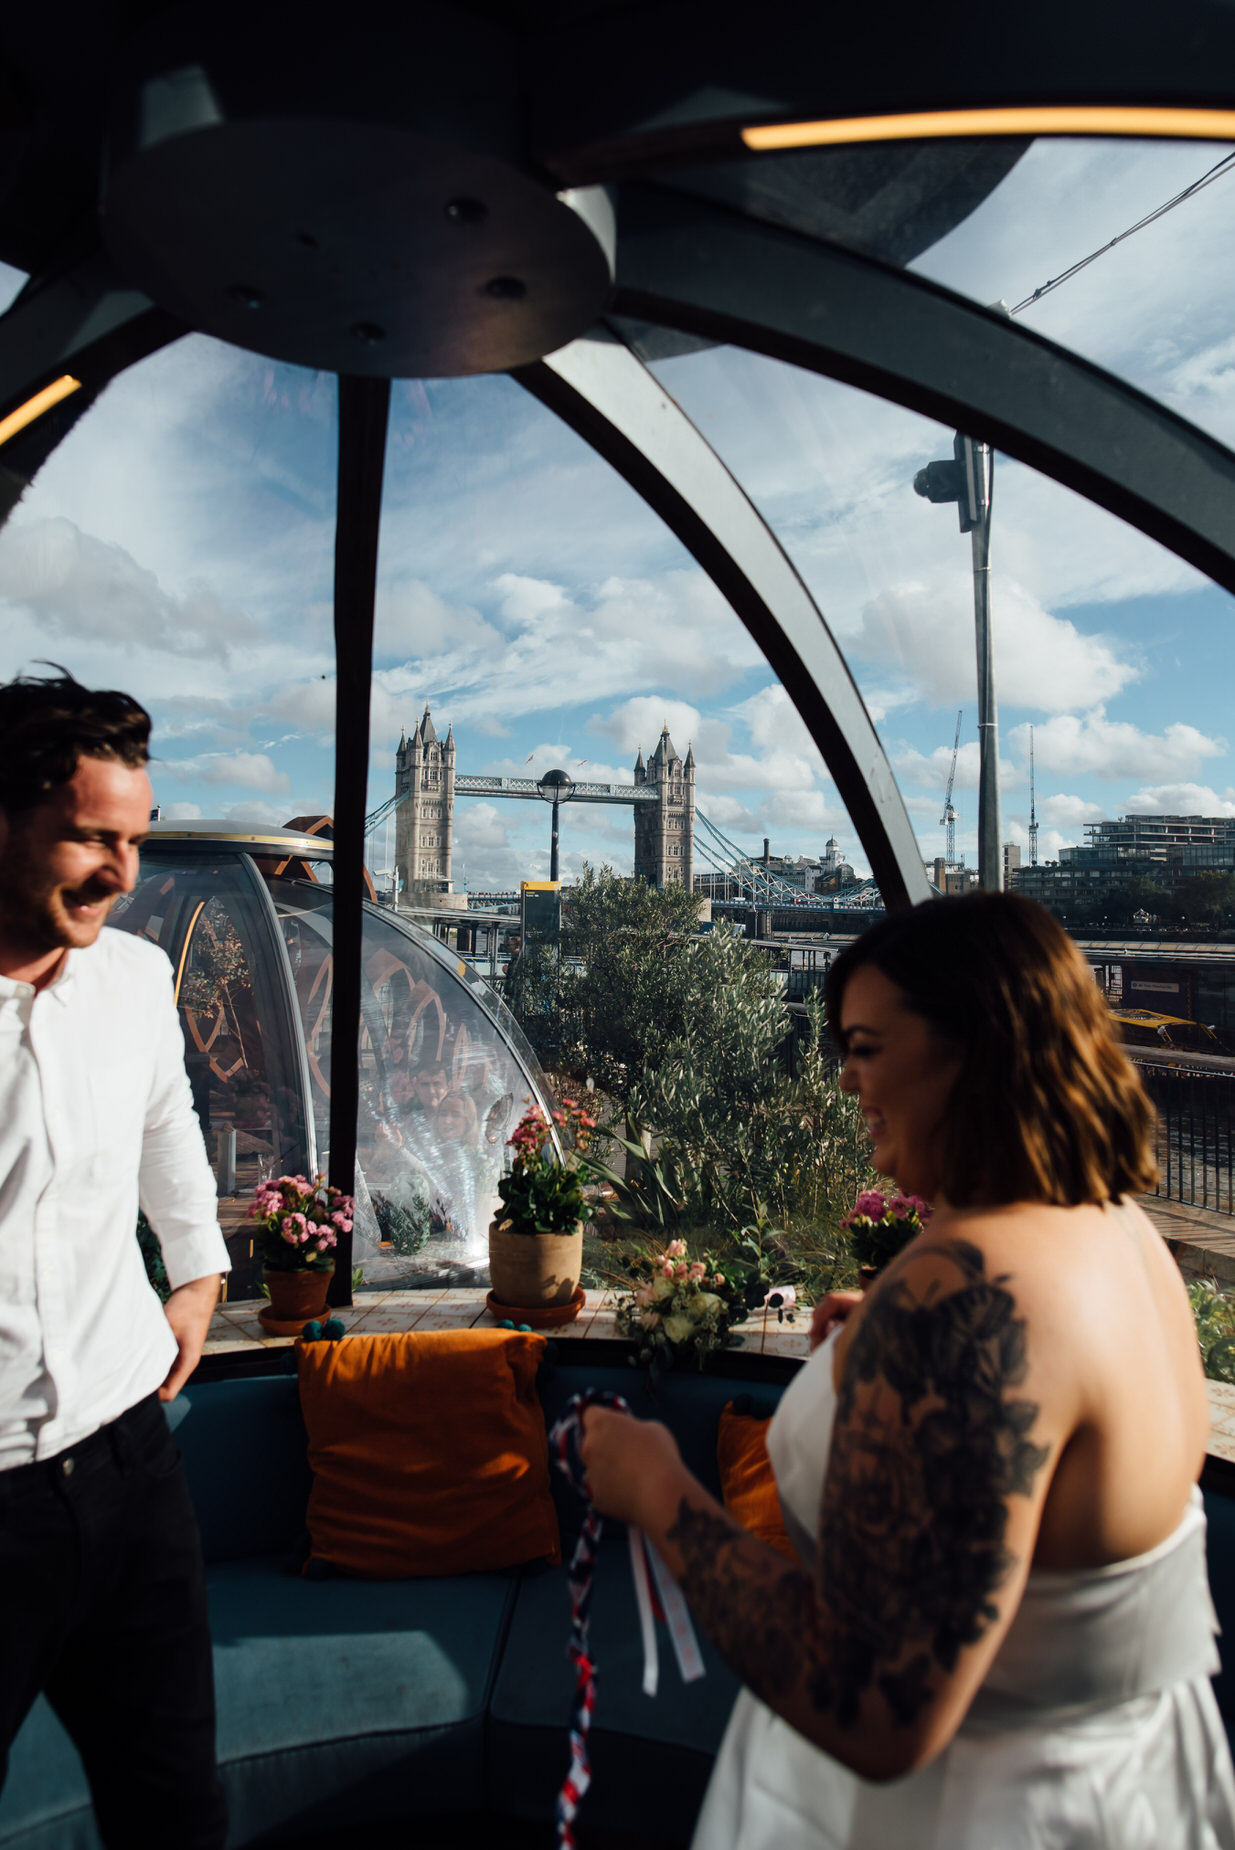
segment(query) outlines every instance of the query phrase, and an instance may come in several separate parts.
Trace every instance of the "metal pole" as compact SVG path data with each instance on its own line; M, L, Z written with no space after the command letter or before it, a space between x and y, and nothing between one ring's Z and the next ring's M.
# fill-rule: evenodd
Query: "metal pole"
M971 530L974 590L980 756L978 841L979 885L990 892L1003 888L998 750L998 727L991 615L990 558L991 501L993 457L989 446L966 439L975 492L973 503L978 516Z
M368 774L373 625L383 475L391 382L343 375L339 380L339 448L335 548L334 607L336 674L333 930L333 981L331 1004L329 1182L346 1194L355 1193L356 1171L364 879L364 823ZM340 1234L329 1298L332 1306L351 1304L351 1235Z
M556 882L559 878L559 800L555 796L552 806L551 858L549 879Z

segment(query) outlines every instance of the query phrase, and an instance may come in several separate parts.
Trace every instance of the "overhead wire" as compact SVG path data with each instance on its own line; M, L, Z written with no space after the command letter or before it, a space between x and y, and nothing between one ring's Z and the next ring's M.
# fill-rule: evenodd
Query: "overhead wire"
M1196 181L1159 207L1054 278L1047 281L1019 303L1007 311L1011 315L1016 315L1026 308L1033 305L1119 244L1157 220L1235 167L1235 151L1219 161Z

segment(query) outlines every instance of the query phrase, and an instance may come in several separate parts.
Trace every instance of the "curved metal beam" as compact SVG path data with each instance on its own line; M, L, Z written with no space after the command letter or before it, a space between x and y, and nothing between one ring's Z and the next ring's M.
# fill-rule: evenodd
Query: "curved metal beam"
M329 1183L348 1196L355 1194L362 982L365 800L368 774L375 595L385 453L391 388L387 379L339 376L339 434L334 577L334 632L336 648L336 729L332 931L333 985L331 1005ZM328 1301L334 1306L352 1302L352 1236L340 1234Z
M919 847L895 780L860 694L827 623L773 533L710 445L645 367L617 338L600 331L511 376L574 429L636 489L695 557L751 632L812 733L860 838L888 908L916 902L931 896Z
M0 319L0 418L57 376L69 371L82 380L83 388L97 390L123 368L189 331L185 326L122 280L102 253L98 252L54 276L27 285Z
M674 195L641 186L624 189L620 201L616 312L725 343L742 346L865 389L982 439L1103 506L1169 548L1228 590L1235 591L1235 454L1145 393L1007 318L908 272Z
M1235 104L1235 14L1225 0L1175 0L1167 30L1160 0L1035 0L1034 6L1001 8L996 31L986 0L952 0L945 9L900 0L878 7L824 5L818 0L763 0L754 19L750 7L716 0L660 0L654 9L618 5L562 9L557 29L539 34L531 64L531 143L538 157L564 185L602 184L667 161L737 158L744 152L738 130L751 123L873 116L986 106L1125 105L1207 110Z
M81 388L0 448L0 525L48 457L113 377L130 365L187 333L185 326L120 279L100 251L53 276L28 285L0 319L0 417L6 416L66 371L81 381Z

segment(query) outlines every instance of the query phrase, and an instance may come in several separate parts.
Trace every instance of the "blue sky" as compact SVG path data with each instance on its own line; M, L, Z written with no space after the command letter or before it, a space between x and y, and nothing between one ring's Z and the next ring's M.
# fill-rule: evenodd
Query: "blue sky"
M374 805L391 791L394 744L430 700L440 730L453 720L462 770L537 774L558 763L576 775L624 780L667 720L680 751L695 742L700 807L746 848L817 854L831 832L860 867L863 855L812 742L746 632L659 520L585 446L506 377L395 384L382 533L370 793ZM0 536L0 674L48 655L91 682L131 687L156 717L156 791L168 813L273 820L330 808L333 773L331 595L335 420L334 382L193 336L123 374L49 461ZM1024 467L997 461L993 561L1006 838L1026 842L1028 725L1035 726L1042 855L1081 838L1084 821L1141 808L1235 814L1228 689L1232 681L1231 600L1154 543ZM976 739L969 551L951 508L930 506L911 492L915 469L949 451L952 433L850 389L723 348L656 367L772 523L843 643L901 781L926 857L941 850L940 814L957 708L963 708L958 843L975 859ZM1235 342L1225 270L1235 239L1235 178L1221 180L1026 313L1034 326L1139 383L1229 442L1235 441ZM1224 151L1194 144L1037 143L985 205L915 266L979 300L1016 300L1199 175ZM545 873L549 822L543 806L465 802L456 808L456 868L474 888ZM630 811L587 808L562 813L566 875L585 858L630 868Z

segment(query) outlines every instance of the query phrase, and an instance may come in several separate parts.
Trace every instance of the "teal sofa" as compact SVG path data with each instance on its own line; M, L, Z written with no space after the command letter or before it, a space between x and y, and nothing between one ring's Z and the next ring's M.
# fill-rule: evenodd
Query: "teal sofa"
M310 1482L296 1380L290 1373L192 1384L177 1406L176 1432L199 1517L208 1567L219 1719L219 1758L230 1810L229 1846L274 1845L329 1831L454 1812L548 1821L567 1765L572 1673L565 1653L569 1620L566 1566L582 1510L564 1481L555 1483L565 1562L556 1569L389 1582L302 1578L295 1570ZM665 1645L657 1700L642 1695L642 1654L624 1534L609 1527L595 1577L591 1635L601 1678L592 1742L594 1781L584 1816L593 1826L642 1835L650 1791L657 1792L656 1836L687 1839L736 1690L732 1677L705 1642L706 1678L684 1687ZM0 1808L0 1850L101 1850L80 1760L47 1704L40 1698L15 1742ZM621 1365L600 1366L575 1343L560 1348L576 1358L542 1367L540 1385L547 1423L585 1385L624 1392L639 1412L668 1420L691 1467L716 1491L716 1427L724 1401L752 1392L756 1411L771 1412L781 1385L714 1375L667 1376L651 1403L639 1374ZM785 1380L793 1363L762 1370Z
M219 1713L219 1755L230 1807L229 1847L292 1844L305 1837L451 1813L548 1822L566 1765L572 1674L565 1654L569 1611L566 1568L582 1509L563 1482L554 1483L566 1559L557 1569L391 1582L303 1579L296 1570L310 1481L296 1379L283 1374L193 1384L178 1405L177 1434L201 1524L209 1577ZM653 1701L642 1695L642 1655L624 1535L610 1525L601 1546L592 1611L592 1641L601 1676L592 1741L594 1780L581 1820L594 1828L645 1838L652 1793L657 1839L687 1841L736 1689L731 1675L702 1640L708 1675L683 1687L667 1647L662 1652L660 1695ZM725 1400L747 1396L755 1413L771 1412L795 1364L734 1365L733 1375L669 1375L651 1403L639 1375L623 1366L596 1366L593 1345L561 1344L564 1359L541 1369L540 1391L548 1423L584 1385L624 1392L639 1413L668 1421L692 1470L716 1492L716 1426ZM81 1762L46 1703L40 1698L15 1743L0 1808L0 1850L100 1850ZM1206 1489L1212 1590L1227 1639L1235 1638L1235 1473L1211 1467ZM1235 1675L1215 1682L1229 1731L1235 1716Z

